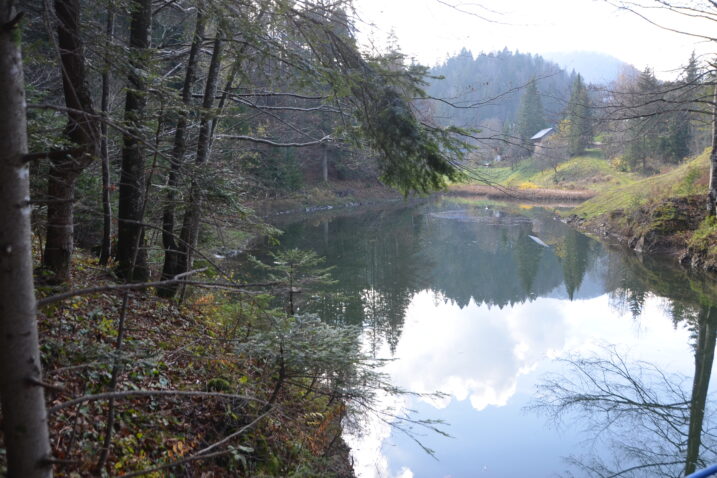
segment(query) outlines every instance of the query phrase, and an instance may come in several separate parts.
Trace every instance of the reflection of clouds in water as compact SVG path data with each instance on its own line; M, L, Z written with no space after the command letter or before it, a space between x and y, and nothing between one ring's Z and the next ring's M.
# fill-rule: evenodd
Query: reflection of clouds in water
M360 430L349 430L344 433L344 438L350 448L354 463L354 470L357 477L364 478L414 478L411 470L405 467L401 469L398 475L391 475L388 461L382 450L385 441L390 437L392 429L390 425L375 413L368 413L361 417ZM407 398L394 396L378 391L374 408L378 410L397 415L401 415L407 406ZM368 349L375 338L368 331L364 331L362 341L363 349ZM390 356L390 349L387 343L383 342L377 350L377 355L386 357Z
M429 401L438 408L445 408L454 399L461 401L468 399L476 410L481 410L490 405L504 406L516 390L518 376L531 370L549 351L561 348L564 342L564 321L556 301L542 301L527 303L520 307L501 309L484 305L478 306L473 302L462 309L454 303L435 301L432 293L426 291L415 295L407 311L403 333L395 354L398 359L385 368L396 384L406 389L421 393L440 391L448 395L442 399Z
M454 399L461 401L468 399L475 410L484 410L488 405L503 406L516 391L519 376L533 370L550 351L560 349L564 342L564 320L557 301L541 300L511 308L500 308L472 303L463 308L427 290L415 295L407 310L402 335L395 354L396 360L388 363L384 369L390 376L393 384L413 392L424 393L442 392L448 395L442 398L423 398L437 408L446 408ZM364 434L347 434L345 437L352 450L356 475L362 478L413 478L413 472L406 466L393 475L382 447L391 434L391 427L376 416L368 415L363 426ZM407 399L402 397L380 396L375 408L380 410L391 409L395 415L401 415L407 406ZM390 348L384 343L379 346L377 356L390 356ZM364 331L363 347L371 347L372 337L369 331Z
M544 298L503 308L476 305L472 300L464 309L429 290L415 295L406 311L405 325L395 352L396 360L388 363L384 369L391 377L392 383L411 391L425 393L440 391L449 395L442 400L424 399L437 408L447 408L454 400L461 401L468 399L475 410L490 413L487 406L504 406L517 391L528 392L539 375L554 366L547 363L552 359L576 352L582 355L604 352L604 344L616 344L629 352L632 359L647 360L664 366L669 370L679 370L689 374L693 364L688 345L689 331L682 327L675 329L659 298L649 297L643 309L643 319L637 320L610 307L608 295L586 300L569 301ZM392 474L390 470L412 462L390 464L381 450L391 435L391 426L372 416L366 424L364 435L347 437L355 462L356 475L361 478L412 478L415 474L408 468L400 468ZM398 414L409 406L406 399L392 397L379 397L382 402L377 408L388 407ZM378 347L378 357L391 357L389 346L385 342ZM369 348L372 336L365 332L363 344Z
M403 467L399 472L399 474L395 477L398 478L413 478L414 476L413 472L409 469L405 467Z

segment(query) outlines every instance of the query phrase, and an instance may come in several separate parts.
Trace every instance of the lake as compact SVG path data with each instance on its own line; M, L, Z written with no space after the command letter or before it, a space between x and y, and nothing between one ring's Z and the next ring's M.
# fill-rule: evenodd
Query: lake
M383 368L392 384L419 395L378 395L377 411L346 432L359 478L612 476L683 476L686 461L697 467L716 460L711 416L714 411L709 390L717 320L714 282L686 273L668 261L638 257L622 250L610 248L571 229L545 210L517 204L442 199L427 203L313 216L284 226L280 247L310 249L325 257L336 283L304 299L299 311L316 313L329 322L361 325L363 348L376 359L390 359ZM447 437L405 420L440 420Z

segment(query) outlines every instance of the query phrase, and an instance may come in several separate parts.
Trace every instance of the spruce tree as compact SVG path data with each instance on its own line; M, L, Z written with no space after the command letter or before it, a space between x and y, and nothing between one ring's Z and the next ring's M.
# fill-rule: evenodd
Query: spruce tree
M695 103L690 100L701 87L699 64L694 51L693 51L677 85L681 88L678 92L679 108L670 116L667 127L668 128L664 154L666 160L676 163L690 155L690 144L693 134L690 110L696 107Z
M582 77L578 74L575 78L572 88L571 95L568 105L566 117L568 121L568 138L570 155L575 156L584 153L592 138L593 132L592 117L589 97L586 85L583 81Z
M655 100L658 90L659 84L651 68L646 67L638 78L630 99L635 117L630 120L630 129L631 135L626 153L626 158L631 168L635 169L639 163L642 170L646 171L646 159L654 156L658 149L659 143L659 124L658 109Z
M533 79L527 86L522 98L518 116L517 127L517 134L521 141L527 148L531 148L530 142L530 138L542 129L546 128L546 122L544 118L544 113L542 103L535 79Z

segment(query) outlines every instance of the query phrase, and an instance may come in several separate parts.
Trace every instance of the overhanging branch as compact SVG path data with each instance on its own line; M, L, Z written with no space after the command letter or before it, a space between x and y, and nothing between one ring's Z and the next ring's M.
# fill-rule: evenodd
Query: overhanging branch
M286 143L278 142L264 138L260 138L244 135L219 135L218 138L245 141L261 144L266 144L275 147L289 148L290 147L305 147L327 143L332 139L330 135L325 136L318 140L300 143L295 142L291 143Z

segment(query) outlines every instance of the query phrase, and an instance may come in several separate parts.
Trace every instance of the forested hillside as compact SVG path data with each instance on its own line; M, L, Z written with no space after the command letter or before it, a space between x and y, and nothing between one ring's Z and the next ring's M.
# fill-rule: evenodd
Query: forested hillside
M534 81L541 96L546 124L554 124L559 120L566 105L574 75L565 71L556 64L545 60L541 56L503 50L499 52L474 54L464 49L461 53L446 60L443 64L431 69L431 74L444 79L432 80L427 90L431 96L445 100L456 107L443 103L434 104L433 114L444 124L456 124L467 127L481 128L491 133L509 132L518 120L520 102L527 85Z
M463 308L473 303L511 307L564 285L567 298L579 292L588 254L549 253L531 219L502 223L500 211L482 212L474 225L450 229L432 222L434 244L416 243L423 221L411 215L367 212L360 232L335 233L327 219L288 240L252 208L299 191L307 196L350 200L354 185L386 185L404 197L425 196L465 180L556 193L551 187L570 189L572 198L585 198L619 183L627 187L609 203L634 206L637 219L656 212L655 228L666 224L660 194L677 190L705 215L690 247L708 249L717 264L715 213L717 209L717 119L714 66L693 53L685 68L668 81L658 78L650 67L624 73L608 86L598 86L538 55L503 50L475 55L466 49L432 69L404 57L396 41L373 48L359 30L358 0L0 0L0 475L15 478L118 476L354 478L344 431L370 418L422 445L422 429L444 434L439 421L411 415L412 408L379 409L395 398L446 398L439 392L405 390L387 378L384 358L365 350L366 322L396 352L411 297L431 289ZM336 257L363 264L350 272L333 270L315 250L318 243ZM485 236L492 247L474 248L468 261L460 248L489 226L501 226ZM710 179L704 165L685 161L712 143ZM364 322L351 325L341 319L347 310ZM481 279L481 288L461 280L456 273ZM463 7L438 0L440 6L465 15ZM249 244L267 243L267 248L250 255ZM424 269L435 270L429 285ZM436 218L460 219L451 213Z

